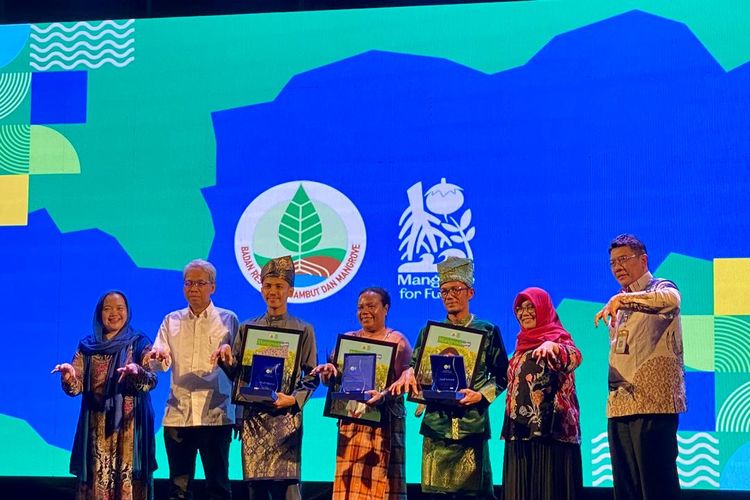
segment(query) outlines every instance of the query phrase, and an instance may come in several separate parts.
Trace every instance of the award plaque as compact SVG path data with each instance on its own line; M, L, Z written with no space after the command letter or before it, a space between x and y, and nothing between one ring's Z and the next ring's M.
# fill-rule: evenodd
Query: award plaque
M477 362L483 354L487 331L439 322L429 321L424 330L415 368L415 376L419 390L417 394L409 395L408 400L420 403L449 403L456 402L448 395L462 389L471 387L476 372ZM452 383L454 375L448 372L455 367L458 372L458 362L463 368L463 379L457 379L465 385L455 390L445 391L441 389ZM460 358L461 361L455 360L437 365L433 364L432 358L435 354L442 358L449 357ZM426 391L434 397L440 392L446 392L440 395L440 400L432 399L428 400L425 395ZM436 373L447 378L442 382L435 380ZM443 368L447 363L449 368Z
M382 420L381 405L368 405L364 402L372 398L366 394L361 395L368 390L384 391L395 379L395 362L398 345L394 342L364 338L353 335L342 334L338 336L334 353L329 361L335 365L339 373L337 378L330 381L324 409L324 415L342 420L375 426L380 425Z
M458 391L467 388L466 372L463 357L459 355L439 355L432 354L430 358L432 373L432 388L423 391L423 396L425 400L445 403L456 402L463 399L464 395Z
M236 404L246 404L273 403L276 399L276 393L280 392L291 395L296 385L299 371L298 354L302 335L302 331L247 324L242 324L239 333L242 343L239 359L239 373L234 382L232 400Z
M285 358L257 354L253 354L250 375L250 383L245 387L240 388L240 393L245 397L248 402L273 402L277 400L277 392L281 390L284 371Z
M372 398L367 392L373 390L375 386L376 364L377 359L377 354L344 353L344 364L341 375L341 383L338 391L332 392L331 397L333 400L340 399L358 401L366 401Z

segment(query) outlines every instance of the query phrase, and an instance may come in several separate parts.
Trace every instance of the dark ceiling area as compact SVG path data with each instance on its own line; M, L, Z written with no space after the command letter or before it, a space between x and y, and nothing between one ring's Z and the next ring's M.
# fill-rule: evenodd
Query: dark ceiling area
M84 20L167 17L301 11L391 7L448 4L485 3L491 0L454 1L426 0L0 0L0 24ZM503 1L520 1L518 0L499 0Z

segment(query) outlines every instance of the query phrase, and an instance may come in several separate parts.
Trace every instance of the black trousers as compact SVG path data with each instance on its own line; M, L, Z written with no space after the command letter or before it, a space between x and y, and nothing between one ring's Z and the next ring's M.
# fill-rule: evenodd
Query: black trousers
M228 459L233 427L232 425L215 426L169 427L164 427L164 437L169 466L170 491L169 499L193 499L191 486L194 478L197 452L200 454L206 480L208 498L226 500L231 499L231 486L228 476Z
M677 414L643 414L613 418L608 419L608 434L613 473L615 500L675 500L680 498L680 488L676 464L678 449L676 434L679 418Z

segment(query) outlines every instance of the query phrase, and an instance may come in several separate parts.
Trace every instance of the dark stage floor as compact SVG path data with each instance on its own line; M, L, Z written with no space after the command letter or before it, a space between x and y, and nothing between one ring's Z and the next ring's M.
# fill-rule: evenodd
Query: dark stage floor
M74 478L16 477L0 477L0 496L2 500L74 499ZM750 492L695 490L683 491L683 500L731 500L750 499ZM331 484L322 482L307 482L302 484L303 499L329 499L331 492ZM612 489L607 488L586 488L584 498L591 500L609 500L613 499ZM167 498L168 488L166 480L160 479L155 481L155 499ZM236 480L233 484L234 499L241 500L246 497L243 483ZM408 498L418 499L423 498L418 484L409 484ZM203 481L196 481L196 500L202 499ZM496 487L496 495L498 500L502 500L502 487Z

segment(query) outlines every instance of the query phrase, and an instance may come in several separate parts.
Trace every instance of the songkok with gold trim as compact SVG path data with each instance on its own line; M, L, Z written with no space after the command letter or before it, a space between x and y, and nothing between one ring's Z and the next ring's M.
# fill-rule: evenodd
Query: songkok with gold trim
M446 282L457 281L462 282L469 288L473 287L474 281L474 265L471 259L452 256L437 264L440 286Z
M287 255L269 260L261 269L261 283L268 277L284 279L288 283L290 287L294 286L295 273L294 264L291 256Z

